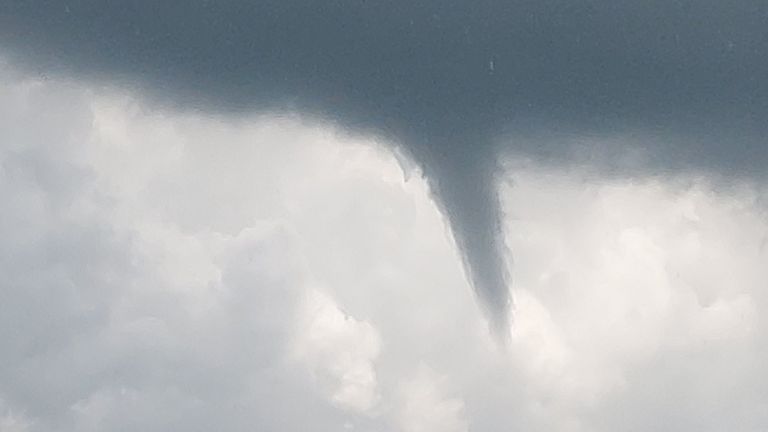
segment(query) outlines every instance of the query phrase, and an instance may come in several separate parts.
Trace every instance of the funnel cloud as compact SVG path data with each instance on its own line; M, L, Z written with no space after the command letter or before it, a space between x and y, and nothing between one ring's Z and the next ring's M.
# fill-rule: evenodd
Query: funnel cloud
M118 83L135 88L162 104L214 113L298 111L358 132L377 134L395 143L421 167L462 251L467 273L493 327L505 327L510 303L495 177L500 159L512 153L556 164L590 164L601 172L635 175L699 172L724 177L763 178L768 152L764 138L768 99L768 3L755 0L608 1L596 0L363 1L243 0L166 2L12 1L0 4L0 48L16 63L36 71Z

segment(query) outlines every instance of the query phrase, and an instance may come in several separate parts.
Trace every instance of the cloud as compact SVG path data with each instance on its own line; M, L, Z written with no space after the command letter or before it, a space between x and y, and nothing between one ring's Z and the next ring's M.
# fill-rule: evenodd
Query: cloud
M468 427L464 411L464 403L460 399L444 396L440 384L440 379L429 369L422 367L415 378L402 384L403 404L400 415L401 429L406 432L429 432L434 431L457 432L467 431Z
M757 0L678 2L553 1L541 2L468 1L374 2L343 1L330 4L290 0L208 2L193 0L178 6L143 0L126 5L80 2L9 1L0 7L2 47L15 61L42 75L68 76L133 87L161 104L215 115L293 112L335 123L353 132L378 135L395 144L421 167L462 251L467 273L494 326L505 326L509 295L496 186L498 157L511 152L555 164L588 164L613 175L667 174L671 172L707 172L730 177L762 178L768 154L764 142L768 95L762 79L768 71L765 5Z
M579 175L558 173L542 181L522 175L505 194L511 216L508 243L527 254L519 258L520 309L513 346L524 349L522 364L558 403L580 407L597 423L580 423L584 429L622 428L628 423L642 429L675 426L681 429L700 427L711 429L734 427L727 419L729 412L756 409L764 395L749 403L734 394L753 391L743 374L725 365L739 357L763 356L764 324L758 313L765 301L759 287L766 276L759 263L766 255L762 245L766 232L764 190L742 186L715 193L711 184L701 178L686 186L658 180L601 184L579 181ZM750 414L748 430L766 419ZM763 380L760 370L746 365L753 379ZM684 400L700 408L671 408ZM677 376L673 390L669 388L671 376ZM717 394L716 387L731 394ZM717 351L730 360L718 359Z
M594 176L590 169L556 169L523 159L508 160L499 195L508 245L516 251L517 311L506 350L490 339L460 270L460 260L431 195L429 182L415 175L406 181L395 157L383 143L294 117L221 118L155 108L136 95L87 83L7 75L0 88L0 199L7 204L0 216L0 395L0 421L32 431L161 430L442 430L614 431L629 428L709 431L765 429L767 325L760 313L768 300L764 292L767 224L764 187L747 182L719 183L704 176L631 179Z
M251 222L234 232L185 230L183 224L167 218L152 193L144 190L161 173L138 164L131 165L147 175L106 177L122 155L113 145L129 143L126 152L144 151L129 135L116 143L104 131L88 91L59 84L25 81L4 85L4 109L14 114L4 118L2 158L2 197L9 206L3 216L2 273L3 366L0 370L1 392L15 412L23 412L31 420L30 430L110 430L124 428L160 431L175 426L190 429L261 427L270 430L289 417L268 416L303 400L320 425L333 421L329 408L312 408L314 397L292 379L293 370L284 362L294 330L298 303L304 292L303 266L294 256L292 235L268 220ZM111 164L98 165L99 150L113 151ZM162 151L156 159L160 170L173 166ZM303 422L283 422L283 430L301 430ZM267 393L268 382L278 379L281 385ZM247 404L251 418L236 414ZM121 119L130 123L128 113Z
M343 313L329 296L317 291L311 291L306 300L304 315L305 321L298 332L297 356L310 365L310 369L319 381L326 381L333 402L343 408L367 413L374 409L379 398L374 362L380 351L380 341L376 330L368 323L359 321Z
M24 432L30 429L30 423L24 416L14 412L4 406L3 400L0 400L0 429L4 431L13 432Z

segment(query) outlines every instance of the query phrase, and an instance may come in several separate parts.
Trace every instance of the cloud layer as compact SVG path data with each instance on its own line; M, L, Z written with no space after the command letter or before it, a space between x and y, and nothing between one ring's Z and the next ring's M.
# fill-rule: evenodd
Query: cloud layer
M297 112L335 122L352 131L374 133L397 145L422 168L464 254L467 272L494 323L505 323L509 300L503 244L499 242L501 219L495 182L499 155L511 152L557 164L588 163L613 174L629 175L678 171L705 171L728 176L762 177L768 158L764 121L768 112L768 91L763 78L768 72L768 15L764 2L755 0L667 2L595 1L408 1L319 3L289 0L207 2L198 0L171 4L143 1L126 4L81 2L9 1L0 6L0 43L17 62L37 71L118 83L139 89L160 103L210 113Z
M554 170L521 160L509 161L500 196L506 215L506 242L516 250L517 314L507 351L489 338L459 269L459 261L425 181L416 176L406 182L396 160L383 145L295 118L268 117L228 120L152 108L134 95L72 82L24 78L6 72L0 94L0 197L6 205L0 217L0 359L0 426L11 431L222 430L501 431L597 431L671 429L684 431L763 430L768 425L765 363L768 358L768 324L759 312L767 307L765 191L745 182L723 186L703 178L626 180L594 178L590 172Z

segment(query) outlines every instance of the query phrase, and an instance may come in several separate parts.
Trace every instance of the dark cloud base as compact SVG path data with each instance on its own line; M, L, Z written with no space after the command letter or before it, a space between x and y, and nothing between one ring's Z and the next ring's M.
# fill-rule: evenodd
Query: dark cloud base
M303 1L297 0L156 2L8 1L0 4L0 43L16 62L41 71L57 71L90 79L116 81L139 88L163 103L214 113L291 110L333 121L352 130L379 134L397 143L420 164L450 222L480 299L492 310L493 321L506 321L507 286L499 235L500 223L494 176L499 156L510 151L556 163L593 163L608 171L653 173L703 171L729 176L762 177L768 153L763 137L768 106L768 3L755 0L716 1L496 0L460 1ZM596 155L583 147L583 137L629 137L644 156L627 161L622 147L609 143Z

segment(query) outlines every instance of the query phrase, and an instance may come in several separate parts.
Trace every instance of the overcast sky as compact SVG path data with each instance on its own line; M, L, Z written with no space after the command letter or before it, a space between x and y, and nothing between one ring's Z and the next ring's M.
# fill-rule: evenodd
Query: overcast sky
M0 432L213 430L422 432L571 431L762 431L768 428L768 305L768 228L765 139L768 9L760 2L509 2L371 2L231 1L216 4L192 1L182 9L160 3L6 2L0 5L0 403Z

